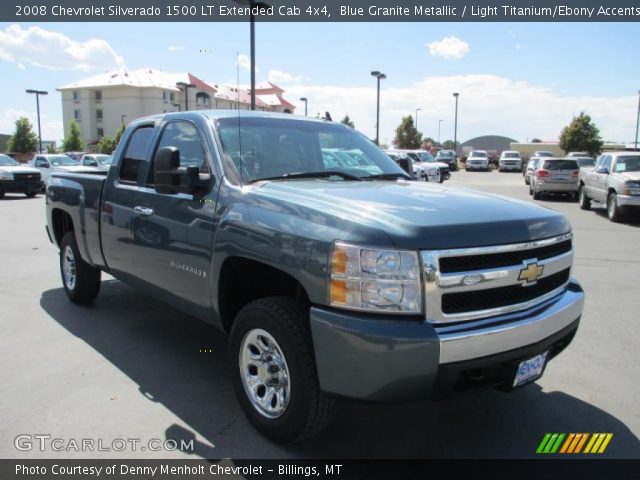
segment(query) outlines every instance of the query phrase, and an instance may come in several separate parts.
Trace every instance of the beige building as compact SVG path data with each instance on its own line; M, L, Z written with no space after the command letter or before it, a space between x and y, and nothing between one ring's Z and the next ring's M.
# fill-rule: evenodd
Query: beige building
M151 69L142 69L130 71L124 69L108 72L58 88L62 96L64 135L68 136L71 119L78 121L87 150L93 150L102 136L114 134L121 126L137 118L149 115L184 110L213 109L250 109L251 99L250 91L245 88L226 85L210 84L189 73L169 73ZM295 107L283 98L284 90L267 81L256 85L256 110L293 113Z

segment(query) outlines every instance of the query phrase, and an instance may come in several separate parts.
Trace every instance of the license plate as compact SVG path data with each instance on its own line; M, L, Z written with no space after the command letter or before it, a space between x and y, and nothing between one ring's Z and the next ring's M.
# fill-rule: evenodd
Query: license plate
M557 175L553 177L556 180L568 180L569 178L569 176L567 175Z
M549 352L547 351L532 358L520 362L516 371L513 387L515 387L531 381L540 377L544 369L547 357Z

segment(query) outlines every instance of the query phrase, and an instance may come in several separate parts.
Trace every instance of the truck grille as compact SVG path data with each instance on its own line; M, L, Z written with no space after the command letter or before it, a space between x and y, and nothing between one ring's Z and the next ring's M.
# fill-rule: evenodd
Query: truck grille
M546 301L560 293L569 281L573 259L572 234L520 244L450 250L422 251L425 279L426 318L433 323L448 323L479 319L524 310Z
M31 183L37 183L40 181L40 177L41 177L39 172L37 173L33 172L35 173L14 173L14 181L28 184Z

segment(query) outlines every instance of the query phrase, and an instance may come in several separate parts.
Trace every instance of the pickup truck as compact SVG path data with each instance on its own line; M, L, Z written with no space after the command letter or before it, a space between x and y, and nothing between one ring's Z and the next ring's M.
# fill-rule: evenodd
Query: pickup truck
M586 167L580 168L578 198L580 209L589 210L592 205L606 207L609 220L613 222L621 222L627 213L634 209L638 212L640 205L640 152L621 151L619 152L608 152L600 156L593 168Z
M291 443L310 437L328 426L339 398L393 402L442 398L490 387L513 391L540 378L548 362L570 344L578 328L585 294L572 275L573 241L570 225L562 214L526 202L432 183L414 181L370 140L347 126L325 120L262 112L195 111L169 113L136 120L125 131L106 176L53 172L47 190L47 233L60 251L59 263L64 290L72 303L90 303L98 296L103 271L215 326L228 335L233 384L244 413L259 431L277 442ZM358 166L328 165L323 150L358 152Z

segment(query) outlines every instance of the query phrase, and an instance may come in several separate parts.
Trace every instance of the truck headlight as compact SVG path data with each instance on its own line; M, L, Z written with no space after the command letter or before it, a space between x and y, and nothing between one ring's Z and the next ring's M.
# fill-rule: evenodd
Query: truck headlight
M14 180L14 175L12 172L0 171L0 179L7 180Z
M640 182L636 181L628 181L626 182L625 182L623 194L628 195L640 195Z
M421 313L422 309L422 298L419 261L417 252L364 247L336 242L332 254L330 284L330 302L332 306L351 309L381 312L395 312L409 314Z

